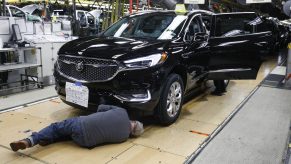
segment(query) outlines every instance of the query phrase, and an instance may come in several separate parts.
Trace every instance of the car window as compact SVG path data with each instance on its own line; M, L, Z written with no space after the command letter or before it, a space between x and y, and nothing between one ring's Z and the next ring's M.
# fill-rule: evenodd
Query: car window
M60 15L65 15L65 12L62 10L54 10L53 13L53 15L59 16Z
M211 25L211 19L212 17L210 15L202 14L202 20L207 30L210 31Z
M262 21L256 24L256 31L258 32L262 32L273 31L275 27L271 21L269 20L266 20Z
M86 14L88 21L89 25L92 27L96 26L95 25L95 21L96 23L95 18L92 14L88 13L86 13Z
M84 17L85 17L85 16L84 12L77 12L77 19L79 20Z
M14 7L10 6L10 10L13 17L25 17L25 13L22 11Z
M144 37L151 37L155 38L159 37L162 33L171 23L174 17L172 16L166 16L168 17L162 16L157 16L153 17L148 17L146 18L142 21L137 22L138 24L136 29L134 33L134 35Z
M38 9L37 9L33 11L31 15L41 16L42 15L42 11Z
M254 32L255 28L255 22L256 22L258 17L254 14L223 14L221 15L217 15L216 17L216 21L215 36L218 37L227 37L241 35L250 34Z
M6 15L4 15L10 17L10 14L6 6L5 11Z
M187 29L186 30L185 37L185 41L191 41L193 40L196 33L199 33L204 32L203 27L200 20L199 21L200 17L199 16L195 16L190 23Z
M119 37L134 38L160 39L162 40L167 39L171 39L177 35L178 34L174 33L178 31L176 29L181 27L180 25L182 24L187 17L188 16L184 16L176 15L173 13L161 13L159 14L143 14L135 16L126 17L122 19L107 29L103 34L105 36Z

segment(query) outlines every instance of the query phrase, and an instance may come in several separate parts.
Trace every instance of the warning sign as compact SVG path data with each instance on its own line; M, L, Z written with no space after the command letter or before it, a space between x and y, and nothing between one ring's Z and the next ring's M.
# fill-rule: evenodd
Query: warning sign
M273 1L271 0L246 0L246 2L247 4L252 3L270 3Z
M184 0L184 3L187 4L205 4L205 0Z

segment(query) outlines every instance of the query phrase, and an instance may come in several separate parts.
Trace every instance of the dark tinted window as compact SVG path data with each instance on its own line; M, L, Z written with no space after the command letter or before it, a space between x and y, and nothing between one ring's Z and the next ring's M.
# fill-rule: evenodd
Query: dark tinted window
M258 23L256 28L257 30L257 32L262 32L273 31L275 27L273 23L274 22L272 22L269 20L265 20L261 21L260 23Z
M200 20L198 19L200 19L197 15L190 23L188 29L186 33L185 39L186 41L190 41L193 40L195 33L205 32L204 31L204 29L202 25Z
M221 36L225 37L232 36L248 34L253 33L255 30L255 22L256 22L258 17L254 14L224 14L222 15L217 15L216 17L216 21L215 36Z
M211 19L212 17L210 15L202 14L202 18L203 22L204 23L207 30L210 31L211 25Z
M173 21L176 16L177 15L171 14L159 14L161 15L153 14L145 14L141 15L132 17L126 17L122 19L110 27L105 31L104 36L124 37L131 38L158 38L167 28Z
M11 13L13 17L23 17L24 18L25 17L25 13L22 11L14 7L10 6L9 8L10 8Z

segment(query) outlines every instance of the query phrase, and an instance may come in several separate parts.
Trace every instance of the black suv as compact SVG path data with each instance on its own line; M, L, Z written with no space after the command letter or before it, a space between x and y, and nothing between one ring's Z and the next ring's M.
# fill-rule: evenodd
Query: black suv
M254 13L215 14L207 11L197 10L179 16L174 11L160 11L140 13L124 17L106 30L97 37L81 38L67 43L59 50L58 59L55 65L56 90L60 97L65 103L79 108L94 109L102 101L121 106L130 110L146 111L156 114L162 124L168 125L174 122L179 116L185 94L198 87L206 80L245 79L255 79L261 63L258 55L268 49L271 32L255 31L260 18Z

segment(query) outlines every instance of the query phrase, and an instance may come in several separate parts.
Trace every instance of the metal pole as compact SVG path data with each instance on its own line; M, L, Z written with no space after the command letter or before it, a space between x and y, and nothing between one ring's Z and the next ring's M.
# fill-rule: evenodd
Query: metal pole
M72 3L73 11L73 20L75 23L76 19L76 2L77 1L73 0L73 5Z
M138 12L139 8L139 0L136 0L136 12Z
M77 33L77 29L78 29L77 25L78 26L76 18L76 1L74 0L72 0L72 8L73 12L72 10L73 14L72 12L73 17L72 22L74 24L73 26L74 30L73 28L74 33L72 34L76 35Z
M6 16L6 0L2 0L3 6L3 16Z
M120 4L120 0L116 0L115 5L115 12L114 23L118 20L119 16Z
M291 76L291 43L289 43L288 46L288 53L287 58L286 71L285 80L286 78L285 82L285 86L290 87L291 87L291 80L290 82Z
M124 15L124 10L125 4L125 0L122 0L121 7L121 17L125 16Z
M116 6L115 1L116 0L112 0L111 4L112 2L111 7L112 5L111 14L111 18L110 25L114 23L115 13L116 15L115 11L116 7L115 4Z
M2 15L3 13L2 8L3 10L2 5L2 3L0 3L0 16L4 16Z
M133 0L129 0L129 10L130 14L132 14Z

